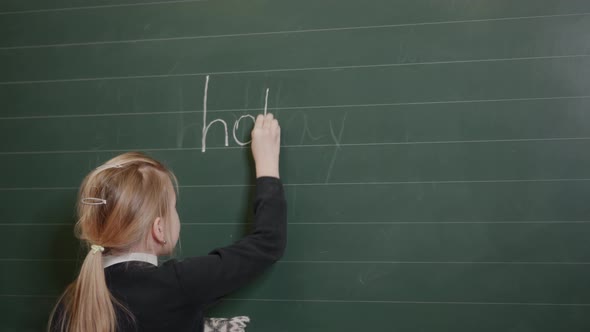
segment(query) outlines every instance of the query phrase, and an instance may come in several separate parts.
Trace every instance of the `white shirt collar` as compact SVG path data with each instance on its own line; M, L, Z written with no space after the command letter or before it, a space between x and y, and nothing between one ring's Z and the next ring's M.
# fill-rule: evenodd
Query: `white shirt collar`
M109 255L103 256L103 267L106 268L113 265L124 262L131 261L140 261L149 263L155 266L158 266L158 261L157 256L152 254L146 253L126 253L128 254L116 255Z

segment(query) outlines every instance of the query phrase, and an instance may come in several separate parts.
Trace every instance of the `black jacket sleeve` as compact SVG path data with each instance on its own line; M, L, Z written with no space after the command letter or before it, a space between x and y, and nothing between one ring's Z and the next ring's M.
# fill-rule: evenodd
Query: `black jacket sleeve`
M254 220L253 229L251 233L232 245L215 250L206 256L188 258L182 261L173 263L181 287L185 290L190 302L206 305L227 294L236 290L249 282L282 257L286 246L286 232L287 210L283 187L280 179L269 177L264 177L256 179L256 192L254 204Z

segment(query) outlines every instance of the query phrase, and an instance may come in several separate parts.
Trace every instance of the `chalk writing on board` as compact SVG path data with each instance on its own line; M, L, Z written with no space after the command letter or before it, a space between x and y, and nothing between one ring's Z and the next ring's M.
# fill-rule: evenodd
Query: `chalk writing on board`
M207 74L205 85L203 101L203 117L202 140L202 146L201 151L206 153L206 141L208 132L212 125L216 123L221 123L223 126L225 137L224 144L226 147L229 146L228 135L228 127L227 122L222 119L217 118L207 123L207 102L209 79L211 78ZM239 128L239 124L241 120L245 118L249 118L253 121L255 121L254 116L250 115L243 115L236 120L233 127L232 131L232 135L235 142L240 146L244 146L252 142L250 141L243 142L237 138L236 133ZM267 87L266 92L263 114L267 115L268 101L269 89Z

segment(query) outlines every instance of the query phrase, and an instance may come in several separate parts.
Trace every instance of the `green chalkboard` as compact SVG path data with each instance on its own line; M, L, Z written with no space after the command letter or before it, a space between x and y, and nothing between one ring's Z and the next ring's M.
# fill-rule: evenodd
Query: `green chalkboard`
M276 332L347 331L513 331L590 331L590 85L590 2L585 0L368 0L250 0L173 0L152 2L145 0L8 0L0 2L0 331L42 331L54 299L74 277L83 254L72 233L76 190L86 172L122 151L141 150L161 160L174 170L180 181L181 257L204 254L241 237L249 220L253 173L248 142L252 116L268 108L282 124L281 172L289 205L289 244L284 259L253 284L223 300L209 315L221 316L246 315L253 319L248 331ZM221 118L210 126L203 146L203 126Z

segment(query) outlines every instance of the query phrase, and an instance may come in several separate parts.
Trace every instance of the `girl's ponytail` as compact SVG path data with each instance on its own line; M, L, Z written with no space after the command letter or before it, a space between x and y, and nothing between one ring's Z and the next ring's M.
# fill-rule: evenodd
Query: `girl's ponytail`
M115 332L117 327L117 318L115 309L115 305L119 305L123 309L124 309L111 294L106 283L102 260L103 247L96 245L92 245L92 248L87 255L83 263L78 278L67 288L55 310L57 315L53 314L49 325L51 331L78 332L78 331L97 332Z

